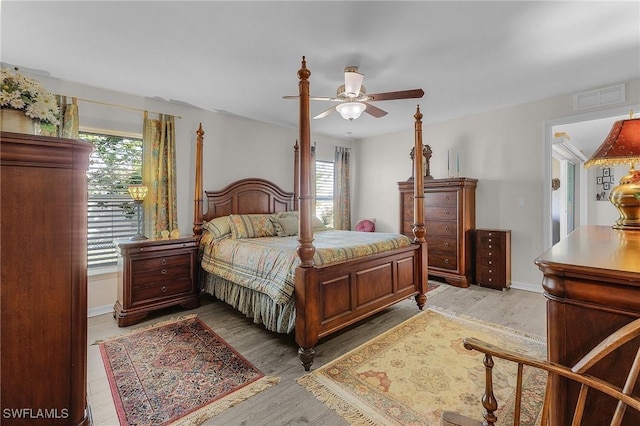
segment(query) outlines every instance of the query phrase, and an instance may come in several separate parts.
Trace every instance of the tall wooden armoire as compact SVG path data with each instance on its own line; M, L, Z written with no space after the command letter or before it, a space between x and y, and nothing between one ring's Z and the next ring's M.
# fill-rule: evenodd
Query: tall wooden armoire
M0 351L2 424L19 425L87 425L89 421L86 393L87 365L87 169L92 145L81 141L4 132L0 134L1 263L0 302L1 334Z
M473 264L473 243L475 227L475 192L477 184L477 179L462 177L454 177L443 179L424 179L424 197L426 238L428 247L428 270L429 276L434 276L445 280L450 284L460 287L467 287L472 283L474 271ZM403 182L398 182L400 194L400 233L413 237L413 179Z

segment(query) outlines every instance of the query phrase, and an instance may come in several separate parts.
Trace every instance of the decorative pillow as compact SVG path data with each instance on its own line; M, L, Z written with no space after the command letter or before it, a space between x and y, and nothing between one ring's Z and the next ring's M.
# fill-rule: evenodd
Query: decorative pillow
M229 216L222 216L213 219L203 224L203 228L207 230L212 234L214 238L219 238L226 235L231 233L231 229L229 225Z
M231 214L228 221L231 230L232 238L237 239L255 238L276 236L277 234L271 219L273 215L269 214L259 214L237 215Z
M297 212L282 212L274 215L272 219L277 235L283 237L289 236L293 236L298 234L298 217Z
M319 231L329 229L322 221L321 219L314 215L312 215L312 219L313 229L315 231Z
M365 232L375 232L375 219L361 219L356 225L356 231Z

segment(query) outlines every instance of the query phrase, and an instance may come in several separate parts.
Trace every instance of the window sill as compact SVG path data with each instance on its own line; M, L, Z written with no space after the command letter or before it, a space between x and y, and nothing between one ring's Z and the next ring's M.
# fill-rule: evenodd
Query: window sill
M106 277L113 274L117 274L117 268L116 264L111 266L92 268L88 268L88 273L87 273L89 278L108 278Z

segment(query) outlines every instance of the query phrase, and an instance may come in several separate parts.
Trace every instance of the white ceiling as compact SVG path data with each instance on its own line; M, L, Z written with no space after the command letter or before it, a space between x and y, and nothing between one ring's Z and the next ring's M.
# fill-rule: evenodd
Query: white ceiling
M597 88L640 77L640 2L591 1L587 2L534 1L495 2L423 1L398 2L332 1L314 2L122 1L2 1L1 6L1 62L66 80L147 97L187 103L208 110L224 111L253 119L296 128L298 117L296 100L282 100L283 95L297 95L297 71L304 54L311 72L311 95L332 97L343 80L344 66L359 65L368 93L423 88L425 98L374 103L390 113L379 120L366 114L351 123L334 114L312 122L312 132L356 139L412 128L416 104L420 104L426 124L545 98ZM326 102L312 101L311 113L315 115L332 105Z

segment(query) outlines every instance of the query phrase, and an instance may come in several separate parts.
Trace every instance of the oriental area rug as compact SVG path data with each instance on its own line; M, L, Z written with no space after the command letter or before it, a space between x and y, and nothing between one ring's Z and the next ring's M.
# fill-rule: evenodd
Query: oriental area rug
M120 423L124 425L197 425L226 409L278 383L279 379L265 376L194 315L161 323L147 328L100 342L100 349Z
M465 337L475 337L487 342L531 356L546 359L546 347L542 338L451 313L441 308L430 308L337 359L298 379L298 383L339 414L351 425L439 425L442 411L453 411L481 421L484 410L480 401L484 392L485 374L483 354L465 349L462 342ZM495 395L500 407L496 413L499 424L511 426L513 417L517 364L494 358L493 381ZM543 370L524 367L521 425L538 424L543 403L547 375Z

